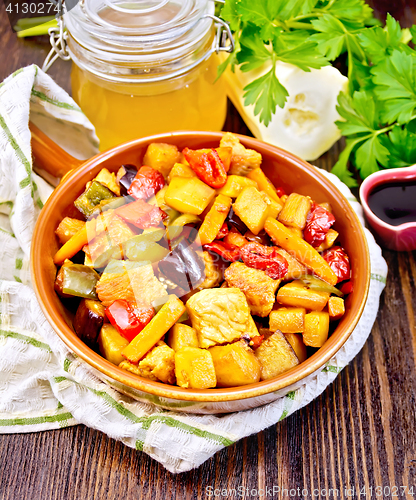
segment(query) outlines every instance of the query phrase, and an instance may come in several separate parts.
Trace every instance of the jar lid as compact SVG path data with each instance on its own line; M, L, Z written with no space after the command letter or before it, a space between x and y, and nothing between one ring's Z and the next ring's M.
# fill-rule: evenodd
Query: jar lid
M117 75L117 79L124 76L139 75L146 80L163 79L165 74L171 76L172 72L184 73L212 53L214 33L213 18L215 7L213 0L80 0L78 4L65 14L64 18L69 34L69 52L74 62L100 76L112 79L112 72ZM118 65L116 69L111 67L112 64Z

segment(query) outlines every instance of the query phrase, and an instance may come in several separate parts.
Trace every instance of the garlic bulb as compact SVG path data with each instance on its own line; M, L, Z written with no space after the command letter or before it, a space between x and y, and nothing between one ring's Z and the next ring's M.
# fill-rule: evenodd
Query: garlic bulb
M347 90L348 79L332 66L328 66L306 72L293 65L277 61L276 74L280 82L287 90L289 94L284 108L277 107L271 121L267 127L259 121L259 115L254 116L254 105L244 107L243 88L251 82L266 72L269 68L264 67L248 72L243 72L236 66L234 74L228 67L224 74L227 84L228 95L249 128L256 137L286 150L306 160L315 160L330 148L341 136L340 132L334 122L340 118L336 110L338 92Z

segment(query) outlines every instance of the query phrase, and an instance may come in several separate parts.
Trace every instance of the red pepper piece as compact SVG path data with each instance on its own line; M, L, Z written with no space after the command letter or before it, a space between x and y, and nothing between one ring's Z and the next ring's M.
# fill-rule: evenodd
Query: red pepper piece
M268 247L255 242L251 242L240 248L241 258L246 265L250 267L263 270L271 279L279 279L284 277L288 270L288 264L285 258L278 253L275 247Z
M281 187L277 187L279 188L276 188L276 192L279 197L285 196L286 194L285 190Z
M305 240L314 247L318 247L323 242L328 231L335 221L335 217L325 209L319 205L313 204L312 209L307 218L307 220L303 235Z
M147 199L155 195L160 189L164 187L165 183L163 175L159 172L151 167L146 166L142 166L137 173L133 181L127 191L130 195L137 199Z
M223 187L225 185L227 178L226 170L222 161L218 153L215 149L212 149L208 152L203 152L196 150L192 150L186 147L183 151L185 158L192 169L200 179L208 185L215 189Z
M141 229L145 229L153 226L157 226L168 216L165 212L159 208L149 204L139 198L137 201L125 205L115 210L115 213L129 223Z
M211 243L203 245L204 250L208 250L219 255L230 262L234 262L240 260L240 250L238 246L222 241L215 240Z
M351 281L346 281L346 282L342 284L339 288L340 291L345 295L347 295L353 292L353 286Z
M229 232L228 226L225 222L220 229L216 237L216 239L221 239L225 237Z
M255 336L250 339L250 345L253 349L257 349L260 346L264 339L264 335L258 335L260 336Z
M338 283L345 280L350 278L350 265L348 256L344 250L339 246L334 246L324 252L322 256L329 265L332 270L338 278Z
M106 314L110 322L117 330L120 334L130 342L136 337L151 320L155 313L154 309L151 307L138 307L124 300L115 300L106 310Z

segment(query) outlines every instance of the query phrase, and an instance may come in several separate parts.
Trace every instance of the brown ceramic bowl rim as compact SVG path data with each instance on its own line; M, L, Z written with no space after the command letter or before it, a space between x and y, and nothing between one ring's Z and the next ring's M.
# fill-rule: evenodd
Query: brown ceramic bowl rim
M95 156L67 175L64 182L56 188L42 210L35 227L31 252L31 268L34 289L43 313L54 330L71 351L104 375L135 389L160 397L184 401L205 402L221 402L246 399L271 393L292 385L309 376L325 365L340 349L352 333L364 309L368 294L370 279L370 260L367 242L363 228L357 216L345 198L339 191L318 169L292 154L277 147L250 137L236 134L247 147L254 149L260 144L262 149L273 155L287 160L309 174L328 189L336 192L344 211L354 223L355 229L358 229L362 246L364 266L366 273L362 298L355 315L347 325L343 325L342 332L338 331L339 325L327 342L308 359L294 368L272 379L244 386L219 389L187 389L148 380L126 371L109 362L84 344L67 324L58 310L48 307L46 293L47 279L39 264L42 252L42 245L36 243L41 237L47 226L49 215L53 210L61 193L70 188L75 179L86 174L90 166L94 165L123 151L142 146L151 142L167 142L174 138L188 138L206 140L220 140L224 132L182 131L145 137L118 146Z

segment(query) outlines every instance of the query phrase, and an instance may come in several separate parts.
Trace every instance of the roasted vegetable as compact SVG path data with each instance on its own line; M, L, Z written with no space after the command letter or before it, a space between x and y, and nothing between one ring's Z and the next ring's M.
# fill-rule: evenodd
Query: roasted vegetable
M328 264L331 269L337 277L337 282L340 282L350 278L351 276L349 258L345 251L339 246L335 246L325 251L322 255L323 258Z
M169 185L165 195L165 202L174 209L184 213L189 213L197 215L201 214L215 196L215 190L210 187L196 177L190 178L174 177Z
M297 228L303 230L305 227L308 215L312 204L310 198L301 195L296 193L291 193L286 200L282 209L279 214L279 221L285 225Z
M215 387L217 383L214 366L211 354L208 350L191 347L184 347L175 353L175 371L177 383L180 387L199 389L205 389Z
M115 328L111 325L107 323L103 325L99 334L98 339L98 343L100 351L103 357L115 365L119 365L124 359L122 355L121 356L121 351L128 345L129 341L125 338L121 336Z
M318 348L322 346L326 341L328 337L329 329L329 314L326 312L313 311L305 315L305 326L303 334L303 340L305 345Z
M244 234L248 231L248 227L246 225L238 216L235 212L232 206L226 218L226 223L230 226L237 230L240 234Z
M329 293L313 290L306 286L300 280L296 280L281 287L276 296L276 301L286 306L300 307L316 311L321 311L327 304L329 297Z
M137 365L125 360L120 363L120 367L126 370L148 379L156 381L160 381L169 384L174 384L176 380L175 377L175 353L170 347L160 340L146 355Z
M214 203L204 220L199 229L199 236L201 244L211 243L217 236L226 219L226 218L231 207L232 202L231 198L220 193L215 199Z
M269 179L265 175L263 171L259 168L255 168L257 169L252 170L247 174L247 178L248 178L256 182L259 190L265 193L272 199L279 203L281 205L283 205L278 194L276 189Z
M286 339L289 343L294 351L300 363L304 362L307 358L307 350L303 340L302 334L296 333L288 333L284 335Z
M99 301L95 300L83 299L79 305L73 323L74 329L78 337L82 339L87 345L93 348L95 346L97 338L103 325L105 314L105 308Z
M241 256L239 247L225 241L216 240L210 243L204 245L204 250L207 250L220 256L224 259L230 262L235 262L239 260Z
M330 297L328 301L328 310L329 316L331 320L337 320L341 318L344 314L345 312L345 306L344 301L342 298L338 297Z
M325 238L329 230L335 221L335 217L331 213L321 206L314 204L307 218L307 220L303 235L304 239L315 248L320 246L325 240Z
M79 211L85 216L87 217L91 216L94 211L95 207L100 204L101 201L109 199L114 198L114 194L107 188L100 183L94 180L84 193L83 193L75 200L74 204Z
M229 286L239 288L244 294L246 298L252 314L265 317L269 314L275 301L275 294L281 280L274 280L269 277L261 270L251 268L240 262L235 262L228 267L224 272L224 276Z
M87 243L93 239L95 235L96 222L95 218L88 222L73 236L58 250L54 257L54 262L56 265L60 265L66 260L71 258L83 248Z
M338 281L337 277L328 264L314 248L302 239L295 235L287 228L283 224L276 220L268 218L265 224L265 229L275 244L280 246L291 254L304 265L312 270L319 277L331 285L335 285Z
M225 237L223 241L225 244L230 245L236 246L241 248L244 245L248 243L248 240L243 236L236 230L236 229L232 228L231 229Z
M213 188L220 188L225 185L227 178L227 173L224 165L218 153L214 148L206 152L202 150L192 150L188 148L184 148L183 154L194 172L204 183Z
M61 296L75 296L84 298L95 299L97 298L96 289L96 285L100 277L93 269L87 266L79 264L74 264L69 261L62 266L55 281L55 288Z
M322 252L332 247L339 235L339 233L331 228L332 229L329 229L325 236L325 238L323 242L316 248L318 252Z
M195 329L187 325L177 323L170 329L167 342L170 347L175 351L179 350L183 347L199 347L198 341L197 334Z
M120 187L116 180L116 176L115 172L111 173L106 168L102 168L99 173L94 180L98 182L106 187L111 191L118 196L120 196Z
M274 199L264 192L260 191L261 194L265 202L267 203L268 207L268 217L270 217L274 219L277 218L281 211L283 207L283 205L280 201L278 202Z
M146 166L142 166L138 171L127 192L136 199L146 200L155 195L158 191L164 187L165 183L163 175L159 172L151 167Z
M159 270L162 275L172 283L181 288L185 293L198 287L205 280L205 265L203 257L196 252L193 247L188 241L184 239L163 259L158 264Z
M308 288L315 291L326 292L330 294L334 294L341 297L343 296L343 293L337 288L314 276L306 274L299 277L298 281Z
M278 331L263 341L261 345L255 350L255 354L261 365L261 380L267 380L276 376L294 367L300 363L295 353L290 344L285 337L280 331Z
M269 329L273 332L280 330L283 334L294 333L300 333L304 331L304 320L306 312L304 308L295 308L290 307L288 308L282 307L278 309L271 311L269 319Z
M122 351L122 355L128 360L133 363L137 363L163 336L176 322L186 310L184 305L178 298L173 296L167 301L137 337Z
M217 190L218 193L231 198L236 198L245 187L253 186L257 188L257 183L254 181L246 177L237 175L229 175L224 186Z
M260 364L253 351L247 345L244 341L240 341L222 346L217 346L208 348L213 360L218 387L229 387L245 385L258 382L260 379Z
M69 260L65 260L65 261L59 270L55 279L54 285L54 289L58 295L62 297L63 298L70 298L74 296L67 294L66 295L63 291L63 282L65 266L66 267L73 265L73 263Z
M264 200L260 192L254 187L246 187L241 192L233 205L233 210L254 234L258 234L263 229L265 221L268 216L268 205Z
M134 179L137 174L137 168L133 165L128 164L121 167L117 173L116 179L119 183L120 187L120 194L126 196L131 185Z
M151 264L144 262L138 262L111 260L102 274L97 284L96 289L99 298L105 307L109 306L116 300L122 300L142 306L146 305L150 306L153 301L167 295L165 288L155 276Z
M295 279L300 277L306 275L307 271L306 267L299 262L296 258L291 255L285 250L276 247L276 251L283 257L284 257L288 264L288 268L286 273L282 280L286 280L284 281Z
M166 178L169 174L174 164L180 160L180 154L177 147L174 145L163 143L150 143L143 158L143 164L153 168L162 174Z
M241 258L246 265L253 268L262 270L271 278L275 280L284 278L288 269L288 264L285 258L278 253L274 247L265 246L254 242L250 242L240 248L240 254Z
M241 290L237 288L216 288L203 290L195 294L187 301L186 305L193 327L197 332L200 347L204 348L212 346L216 344L220 344L237 340L252 329L250 322L251 317L248 304L245 296Z
M58 227L55 232L57 235L61 243L63 244L70 240L73 236L85 226L85 222L80 220L71 218L66 216L60 223Z
M198 285L198 289L205 289L217 287L221 282L223 278L223 275L221 267L214 259L212 255L208 252L204 250L203 256L205 267L205 280Z
M162 210L149 204L142 200L139 199L132 203L129 203L115 210L116 214L127 222L141 229L145 229L154 226L162 225L161 224L166 215Z
M196 173L192 170L190 166L183 163L175 163L168 176L168 182L170 183L174 176L175 177L186 177L184 178L196 177Z
M130 342L136 337L151 320L155 313L154 309L151 307L141 307L123 300L115 300L105 311L106 315L112 325L116 328L120 335L127 339Z

